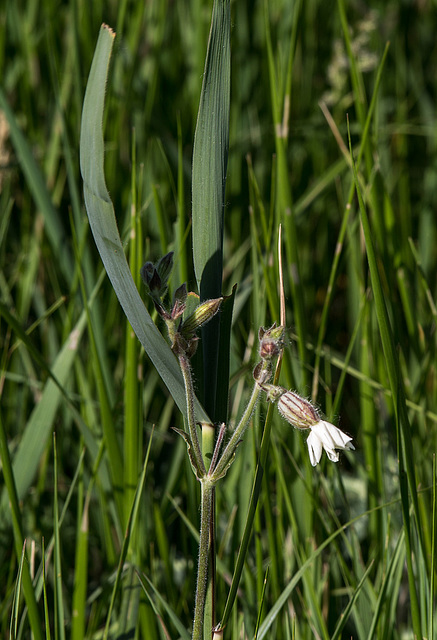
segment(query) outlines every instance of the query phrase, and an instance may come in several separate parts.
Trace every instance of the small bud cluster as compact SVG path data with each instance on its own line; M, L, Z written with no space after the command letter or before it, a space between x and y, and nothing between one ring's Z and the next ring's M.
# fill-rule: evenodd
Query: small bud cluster
M261 360L255 367L253 373L253 377L261 389L266 391L268 387L273 387L267 383L272 375L272 363L279 357L284 345L283 338L285 329L281 326L277 326L275 322L271 327L267 329L260 327L258 335L259 341L259 353Z
M269 329L267 329L260 327L258 335L259 341L259 354L262 360L269 360L276 359L279 355L284 347L284 343L283 339L284 335L284 328L281 326L276 326L275 322Z
M212 299L199 304L187 318L182 319L187 307L188 290L185 283L179 286L174 293L171 308L167 309L163 301L167 291L168 283L173 265L173 251L163 257L156 263L146 262L140 270L140 274L153 301L157 312L166 324L172 345L172 349L176 355L184 355L190 359L196 351L198 339L195 332L218 312L223 298Z
M168 281L173 265L173 252L170 252L159 259L157 263L146 262L140 270L140 274L147 289L148 294L151 296L155 304L156 305L160 306L161 300L164 296L167 290Z

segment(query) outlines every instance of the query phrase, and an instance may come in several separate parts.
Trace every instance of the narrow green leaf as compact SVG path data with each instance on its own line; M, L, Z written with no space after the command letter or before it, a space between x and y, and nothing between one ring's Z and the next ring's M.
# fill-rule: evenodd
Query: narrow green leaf
M28 421L22 438L14 458L14 473L18 498L22 499L33 479L43 451L46 446L49 435L53 428L53 423L62 395L60 388L64 388L71 372L71 368L77 353L81 338L86 322L86 316L83 312L59 353L52 368L52 373L44 388L43 392ZM8 511L6 506L7 496L3 491L0 503L2 513L6 519Z
M347 605L345 609L340 617L333 635L331 636L331 640L336 640L340 637L360 593L368 577L373 566L373 561L371 561L355 590L352 597Z
M152 430L141 475L136 490L133 502L130 511L125 533L114 585L107 617L105 629L103 637L104 639L108 638L112 612L122 576L123 568L128 551L132 534L136 524L140 503L140 501L144 485L148 463L154 431Z
M11 139L31 193L38 208L44 217L45 223L45 229L55 254L58 258L60 267L67 282L70 282L73 266L72 257L68 249L64 230L61 223L59 215L53 204L45 183L44 177L33 156L29 145L18 125L13 113L1 88L0 89L0 110L3 111L8 121ZM58 251L61 246L63 251Z
M6 493L2 496L8 499L13 528L15 551L17 558L21 557L24 541L19 503L11 462L7 441L7 438L0 412L0 457ZM29 620L31 629L36 640L43 640L42 628L39 613L29 569L29 564L26 562L22 564L22 571L21 575L23 592L27 607Z
M230 86L230 0L214 0L213 10L194 142L192 174L192 222L194 267L201 301L221 297L223 262L223 233L226 173L227 169L229 137ZM218 420L216 413L216 395L220 326L220 321L217 316L202 328L203 369L208 381L204 386L204 405L214 422Z
M138 578L144 591L157 615L160 615L157 608L147 589L146 580L148 585L152 590L156 598L168 615L171 621L177 630L181 639L184 640L190 640L190 635L181 622L174 611L145 574L141 574L137 571Z
M104 173L104 145L102 124L103 120L104 95L112 46L115 35L109 27L102 25L89 77L83 106L80 149L81 171L84 184L84 197L92 232L102 260L120 303L132 327L181 411L186 414L185 394L182 376L176 360L167 343L154 324L145 307L133 280L124 252L118 230L113 207L105 182ZM200 404L196 401L196 412L198 420L209 420Z
M273 122L275 129L275 144L277 160L277 167L276 186L277 190L276 205L277 220L283 222L284 228L284 237L288 263L289 279L293 300L293 306L294 320L299 338L298 345L300 359L302 366L306 361L306 334L307 322L299 256L299 240L295 220L295 215L290 184L288 163L286 151L288 124L284 128L280 89L282 82L282 78L276 71L276 66L271 39L269 20L269 2L265 0L264 5L266 40ZM301 366L301 380L298 381L300 386L305 387L307 372L305 367ZM294 50L291 46L288 64L288 73L291 74ZM301 4L295 3L295 20L298 20Z
M42 578L43 590L44 612L44 616L46 636L46 640L51 640L49 611L47 595L45 578L46 578L45 551L44 538L42 540Z
M404 560L404 547L405 537L403 532L401 532L389 564L385 571L384 579L379 589L378 599L375 607L372 620L368 634L368 640L371 640L376 637L376 629L382 618L382 612L385 608L387 617L391 608L387 605L392 597L392 595L398 591L391 586L394 576L401 566Z
M78 512L80 521L77 525L77 534L75 558L74 573L74 587L72 597L72 611L71 640L81 640L85 635L86 613L86 596L88 581L88 557L89 535L89 511L91 492L89 487L84 501L82 497L83 493L79 486L79 499L78 501L80 509ZM92 487L94 483L91 479L90 486Z
M219 297L221 293L222 275L222 254L225 187L229 140L230 77L230 0L215 0L214 4L196 129L194 142L192 176L192 213L194 266L201 299Z
M420 612L415 582L412 557L409 503L408 489L409 489L416 519L419 541L423 546L414 465L411 432L405 398L405 394L398 356L396 352L394 338L390 323L377 262L369 219L364 205L353 155L349 130L348 128L349 146L353 169L353 174L360 210L373 293L375 301L376 312L384 355L393 398L397 435L399 474L402 510L404 522L405 541L413 626L416 636L422 638Z
M58 491L57 487L58 483L57 457L56 434L53 434L54 466L54 510L53 514L54 524L54 557L55 579L54 591L55 599L55 636L61 640L65 640L65 626L63 596L60 537L58 503Z
M11 611L9 630L10 636L13 639L17 637L18 623L20 607L20 596L22 585L22 578L23 564L25 561L25 544L24 542L20 560L18 574L15 583L14 588L14 592Z
M138 626L139 618L139 608L141 592L141 588L136 578L134 566L129 564L123 582L123 590L117 629L119 638L133 638L135 635L135 630Z

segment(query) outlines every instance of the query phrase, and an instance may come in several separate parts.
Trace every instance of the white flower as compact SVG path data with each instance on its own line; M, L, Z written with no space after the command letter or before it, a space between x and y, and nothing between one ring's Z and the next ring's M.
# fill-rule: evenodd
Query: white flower
M315 466L319 463L322 454L322 450L325 449L329 459L334 462L338 462L339 458L339 453L335 449L346 450L354 450L355 448L352 444L352 438L333 425L326 421L321 420L311 427L311 432L307 440L308 447L311 464Z
M338 462L339 458L339 453L335 449L346 450L354 450L355 448L352 444L352 438L330 423L321 419L320 415L316 408L307 400L295 393L284 389L277 402L278 409L282 416L295 427L301 429L312 429L307 441L311 465L316 466L320 461L323 449L325 449L329 459L334 462ZM281 388L273 388L277 393L281 393ZM274 394L270 391L273 398Z

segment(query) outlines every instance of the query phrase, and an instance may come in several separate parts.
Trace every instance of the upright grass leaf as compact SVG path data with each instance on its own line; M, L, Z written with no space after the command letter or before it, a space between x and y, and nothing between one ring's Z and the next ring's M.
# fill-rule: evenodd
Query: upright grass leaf
M17 637L18 623L20 607L20 597L22 585L22 578L23 564L25 561L25 555L26 543L24 543L20 559L18 574L15 582L14 589L11 612L9 630L10 636L13 640Z
M352 161L354 179L359 203L373 293L375 301L376 312L385 360L392 393L397 436L399 475L402 510L404 526L406 553L412 618L414 632L418 638L422 638L420 612L417 594L413 564L413 553L412 544L408 489L411 495L416 521L419 540L422 546L422 535L413 457L413 446L401 371L382 287L372 236L372 232L359 185L357 171L353 156L349 129L348 131L350 152Z
M331 636L330 640L337 640L342 637L342 633L352 611L358 597L369 575L373 565L373 561L371 561L368 568L367 568L355 590L351 599L340 617L333 635Z
M181 622L172 608L171 608L166 600L153 584L147 576L138 572L137 573L139 581L158 618L159 615L159 611L157 606L148 591L147 587L149 587L153 592L158 602L165 611L179 634L180 638L183 640L190 640L190 635Z
M126 359L124 381L124 428L123 432L124 450L123 471L124 475L123 482L124 519L123 524L127 523L130 507L134 498L136 486L141 467L140 452L142 448L142 417L143 413L141 400L140 383L138 376L139 367L140 345L129 324L126 322L125 337ZM131 228L129 248L129 260L132 277L137 286L140 280L142 233L137 207L136 171L135 136L134 134L132 146L131 211ZM132 549L136 546L132 544Z
M222 289L223 253L223 231L226 177L229 140L230 82L230 0L214 0L213 11L194 143L192 173L192 222L194 267L201 300L220 297ZM220 418L217 417L216 398L220 321L218 316L202 328L204 374L208 380L204 390L204 405L214 421L227 418L222 407L220 411Z
M144 485L154 431L152 431L145 458L141 475L136 490L133 502L132 502L126 527L125 534L121 551L114 585L106 621L106 624L103 636L104 640L108 639L111 617L116 597L122 576L123 569L130 543L132 534L135 528L140 504L141 497Z
M329 282L327 288L327 292L322 311L317 341L316 356L314 370L312 394L313 401L316 401L319 377L320 357L320 350L326 333L328 317L328 313L334 292L334 287L338 272L340 257L342 255L345 237L350 214L354 191L353 182L350 187L346 206L344 210L342 222L338 238L336 245L336 249L329 277ZM364 124L357 161L357 166L359 167L366 148L368 135L370 126L375 109L378 92L382 78L382 73L389 49L389 44L387 43L377 72L374 89L371 101Z
M46 640L51 640L50 627L50 623L48 601L47 596L46 583L45 579L46 579L45 553L44 537L42 540L42 577L43 591L44 613L45 628L46 636Z
M15 552L17 558L21 557L24 541L19 502L7 441L6 433L4 427L1 414L0 412L0 458L2 466L3 477L9 503L13 528ZM27 607L30 626L34 636L35 640L43 640L42 627L39 613L29 569L28 562L23 563L21 577L24 597Z
M27 423L19 445L14 457L14 470L16 486L18 497L21 501L33 480L53 424L63 393L61 389L65 388L75 358L86 323L86 315L83 311L81 316L59 352L51 370L51 375L45 386L44 390ZM10 522L10 512L7 506L7 495L3 490L0 501L0 508L2 515L0 530ZM89 299L89 306L91 306L99 288L99 284Z
M93 322L91 311L88 304L85 285L83 276L80 271L78 276L87 317L88 333L90 345L90 358L92 365L98 394L100 418L101 425L111 473L112 484L118 509L119 517L123 523L123 497L122 493L123 479L123 461L118 442L113 416L112 403L109 390L106 383L102 368L102 361L98 354L96 335L101 333ZM72 226L74 250L77 264L81 263L74 226Z
M65 640L65 624L64 613L63 590L62 579L61 556L61 549L59 525L58 498L58 468L57 457L56 436L54 433L53 438L54 464L54 510L53 514L54 524L54 557L55 579L54 591L55 597L55 637L61 640Z
M284 223L284 236L289 268L289 278L293 300L294 320L299 338L298 346L301 363L301 379L298 384L304 388L307 374L304 365L306 361L306 325L307 325L304 296L300 271L298 247L299 243L298 239L289 178L289 168L287 162L287 150L288 122L287 118L290 96L284 96L288 101L287 105L280 102L283 98L280 91L281 81L276 71L270 32L269 17L269 1L264 0L264 8L266 41L273 123L275 130L275 146L277 158L277 180L276 207L277 219ZM289 87L294 57L294 50L296 31L293 29L287 66L287 86ZM301 3L296 1L294 8L293 22L298 22Z
M394 622L388 618L390 609L388 606L388 602L395 590L391 587L396 574L400 569L403 562L404 541L405 541L403 532L401 532L395 547L392 553L392 556L385 573L384 579L380 587L378 597L370 627L368 631L368 640L371 640L376 637L376 629L382 618L382 609L388 609L386 613L389 623Z
M271 628L280 612L281 608L286 604L296 586L306 570L313 564L315 560L328 545L340 534L344 531L352 524L361 518L365 513L343 525L321 543L296 572L270 610L266 615L259 629L258 636L258 640L268 637Z
M435 567L436 553L436 528L437 520L436 516L437 512L436 508L437 504L436 487L437 489L436 458L435 453L433 456L432 475L433 480L432 501L432 521L431 525L432 531L431 560L431 567ZM428 631L428 638L434 638L434 608L431 604L429 608ZM429 590L429 602L432 604L435 593L435 572L431 571L431 576Z
M88 561L89 539L89 512L90 506L91 490L94 485L94 473L93 473L85 498L83 488L83 471L81 468L79 478L79 485L77 505L77 511L79 515L76 530L76 541L74 575L74 586L72 596L72 607L71 640L80 640L85 636L86 616L86 594L88 582ZM100 455L97 460L100 461L101 457Z
M61 223L59 215L53 204L41 171L33 156L29 145L18 125L15 117L8 103L5 95L0 86L0 110L4 112L9 124L11 137L16 153L30 190L38 208L44 216L46 232L53 249L54 254L59 258L59 263L64 277L69 283L73 270L73 263L71 254L68 250L64 230ZM62 246L62 251L58 250Z
M181 412L186 413L186 406L183 380L176 360L167 343L154 324L144 305L133 280L125 255L117 227L113 206L106 187L104 173L104 145L102 124L103 120L104 95L112 46L115 35L109 27L104 24L101 28L89 77L83 106L80 149L81 171L84 184L85 202L92 232L103 263L122 307L133 329L173 397ZM196 419L208 421L208 417L200 404L196 401Z

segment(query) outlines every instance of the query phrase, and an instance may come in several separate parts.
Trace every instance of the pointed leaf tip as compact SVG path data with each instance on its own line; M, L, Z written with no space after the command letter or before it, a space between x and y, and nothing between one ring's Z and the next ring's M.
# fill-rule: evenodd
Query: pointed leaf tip
M105 23L102 23L101 29L107 30L114 39L116 35L116 33L110 26Z

